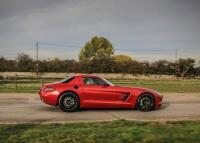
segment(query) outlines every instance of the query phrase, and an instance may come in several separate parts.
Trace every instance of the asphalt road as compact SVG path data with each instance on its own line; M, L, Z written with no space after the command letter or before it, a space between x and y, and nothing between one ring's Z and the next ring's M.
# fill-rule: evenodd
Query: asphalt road
M120 119L133 120L146 121L150 121L165 120L163 121L170 120L188 120L186 119L199 120L200 118L200 93L181 94L175 93L168 93L164 94L164 102L161 108L157 110L149 112L143 112L132 109L85 109L77 112L69 113L62 112L58 107L50 106L45 104L41 102L37 94L21 93L0 93L0 123L21 123L32 122L53 123L68 122L91 121L104 121Z

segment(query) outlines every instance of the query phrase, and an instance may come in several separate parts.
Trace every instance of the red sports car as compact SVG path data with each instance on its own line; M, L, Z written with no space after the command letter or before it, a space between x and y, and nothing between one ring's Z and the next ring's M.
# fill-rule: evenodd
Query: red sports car
M39 94L42 101L47 104L58 106L65 112L70 112L75 111L81 108L134 108L138 109L142 111L150 111L161 106L162 99L163 97L157 92L149 89L136 87L125 87L114 85L105 79L97 76L91 75L78 75L76 76L69 77L61 81L56 83L46 84L41 87Z

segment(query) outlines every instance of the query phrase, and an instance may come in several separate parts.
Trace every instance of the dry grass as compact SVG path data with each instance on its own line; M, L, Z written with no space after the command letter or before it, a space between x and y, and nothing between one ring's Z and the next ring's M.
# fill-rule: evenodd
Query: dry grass
M114 73L92 73L94 74L103 77L107 79L114 79L119 80L117 79L124 80L175 80L176 78L175 76L171 75L139 75L126 74ZM36 77L36 73L32 72L0 72L0 76L3 76L5 78L12 78L16 76L29 77ZM77 75L83 73L40 73L39 77L50 78L63 78L67 76Z

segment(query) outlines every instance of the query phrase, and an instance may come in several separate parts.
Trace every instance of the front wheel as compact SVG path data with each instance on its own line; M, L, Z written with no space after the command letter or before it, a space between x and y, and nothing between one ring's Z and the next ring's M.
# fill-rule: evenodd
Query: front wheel
M73 112L78 110L79 109L79 105L80 105L79 99L76 94L69 92L62 94L60 98L59 99L59 105L60 109L64 111L65 112Z
M142 111L146 111L144 112L150 111L154 109L155 104L154 97L150 94L146 93L144 94L143 94L139 97L137 101L137 106L136 104L137 108L138 109Z

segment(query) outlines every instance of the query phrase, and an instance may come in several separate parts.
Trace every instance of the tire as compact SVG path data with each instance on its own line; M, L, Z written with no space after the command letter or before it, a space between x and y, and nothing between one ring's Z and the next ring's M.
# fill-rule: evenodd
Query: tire
M61 110L65 112L73 112L78 110L80 106L80 102L78 96L75 94L71 92L67 92L63 94L62 94L59 99L59 102L58 103Z
M147 112L153 110L155 106L155 102L154 98L151 94L147 93L145 93L140 96L139 97L137 101L136 107L141 111Z

